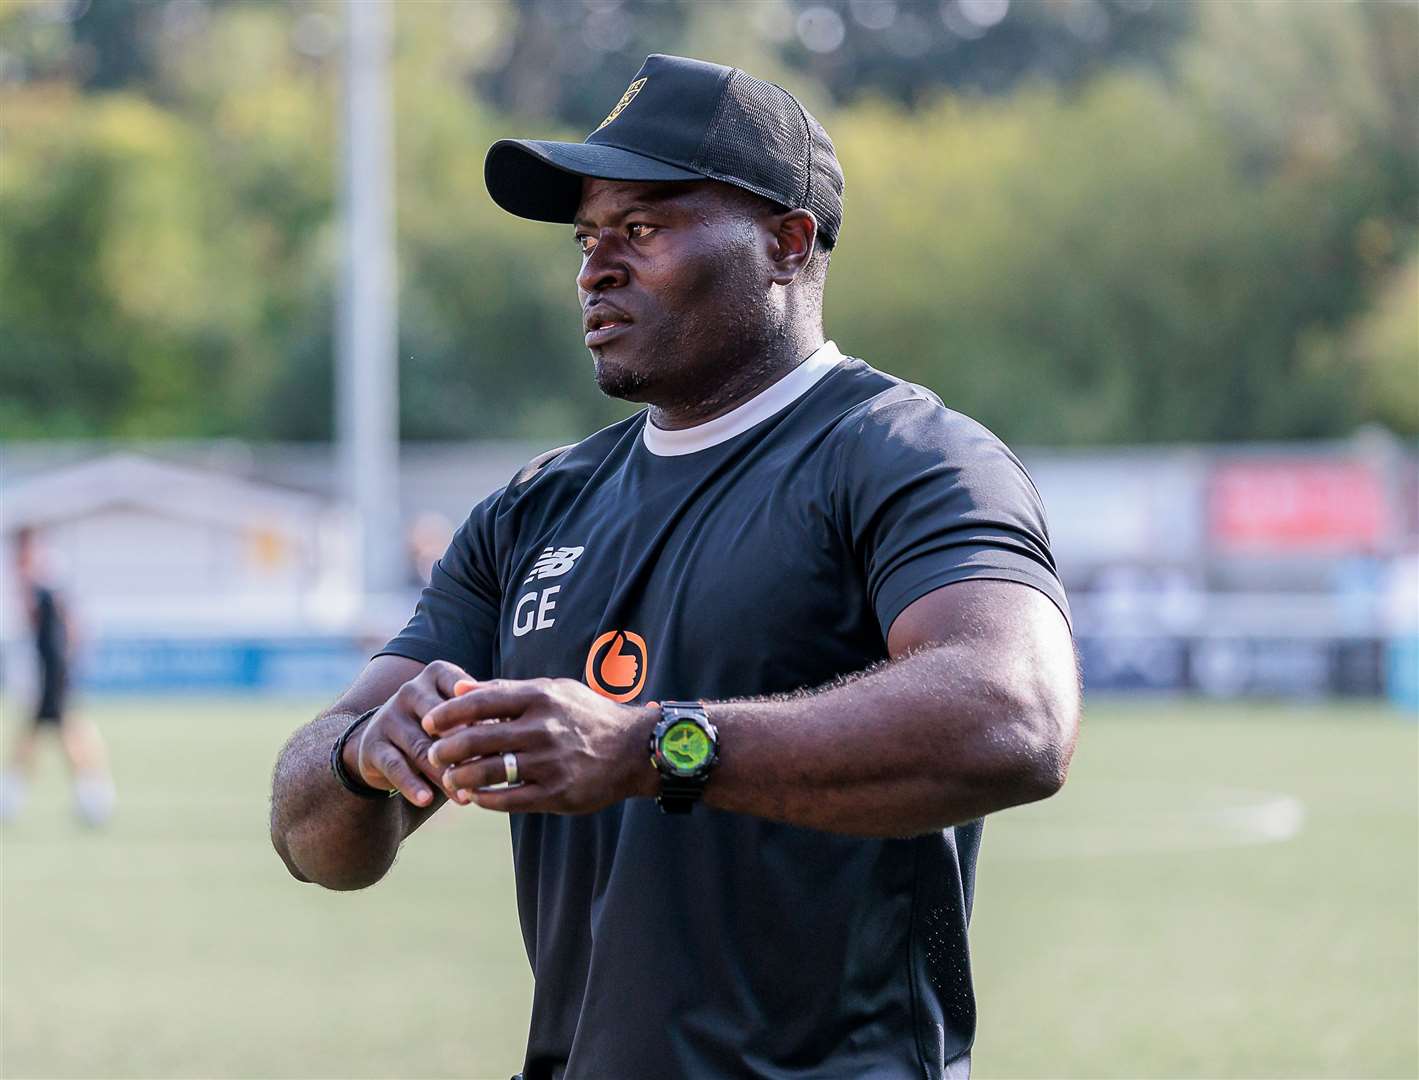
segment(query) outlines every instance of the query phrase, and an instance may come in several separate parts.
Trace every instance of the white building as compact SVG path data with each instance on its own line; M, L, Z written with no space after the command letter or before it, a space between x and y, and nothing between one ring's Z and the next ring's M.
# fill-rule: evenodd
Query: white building
M338 512L326 501L307 493L241 479L219 472L119 453L39 473L5 491L0 526L6 548L6 582L13 586L11 549L17 529L32 527L53 563L53 574L93 632L266 633L319 632L344 627L352 612L352 566ZM13 588L6 588L5 638L15 637Z

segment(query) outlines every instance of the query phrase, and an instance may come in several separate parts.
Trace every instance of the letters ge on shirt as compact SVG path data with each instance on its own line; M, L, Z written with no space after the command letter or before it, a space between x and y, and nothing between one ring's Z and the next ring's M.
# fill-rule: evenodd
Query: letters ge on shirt
M514 636L520 637L535 629L540 630L553 626L555 621L551 614L556 608L554 597L562 586L556 585L541 591L528 592L519 598L515 607L513 631ZM576 561L585 550L584 546L566 546L554 548L548 546L537 559L523 584L538 579L562 576L572 569Z

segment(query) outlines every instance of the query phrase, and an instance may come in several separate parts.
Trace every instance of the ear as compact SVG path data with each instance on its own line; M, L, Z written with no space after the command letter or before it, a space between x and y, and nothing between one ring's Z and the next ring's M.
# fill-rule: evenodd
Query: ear
M810 211L803 209L794 209L775 216L771 221L772 231L769 250L771 272L770 279L775 285L788 286L794 282L812 257L817 228L816 220Z

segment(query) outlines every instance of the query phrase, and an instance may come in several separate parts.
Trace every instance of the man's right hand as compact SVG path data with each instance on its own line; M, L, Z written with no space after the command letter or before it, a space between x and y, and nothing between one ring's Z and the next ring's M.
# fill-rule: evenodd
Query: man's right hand
M455 696L455 686L461 680L469 680L470 676L456 665L445 661L434 661L425 666L420 673L402 685L371 718L364 723L346 743L343 752L343 764L347 774L378 790L397 790L402 797L415 806L425 808L432 804L437 792L452 798L453 792L443 786L444 768L431 763L427 754L432 741L421 725L424 715L442 702Z

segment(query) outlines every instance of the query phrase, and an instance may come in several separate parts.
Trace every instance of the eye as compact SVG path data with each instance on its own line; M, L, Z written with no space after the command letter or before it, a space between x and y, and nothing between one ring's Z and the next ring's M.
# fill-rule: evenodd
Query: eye
M574 242L580 250L583 255L588 255L594 249L596 241L594 237L589 234L583 233L576 233L574 236Z
M627 234L630 239L638 239L643 238L656 231L656 227L645 223L632 223L627 226Z

